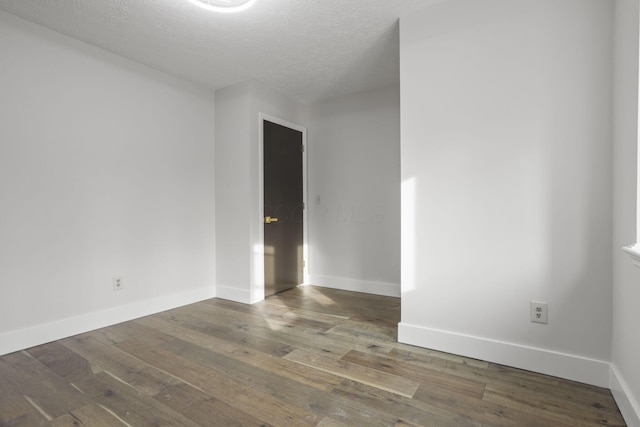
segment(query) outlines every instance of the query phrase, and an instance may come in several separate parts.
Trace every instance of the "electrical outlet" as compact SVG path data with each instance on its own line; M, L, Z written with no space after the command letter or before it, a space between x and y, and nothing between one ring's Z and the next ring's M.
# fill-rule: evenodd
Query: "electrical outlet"
M531 322L544 324L548 324L548 304L545 302L530 301L530 314Z
M122 290L124 285L122 276L116 276L114 277L113 278L113 290L116 291Z

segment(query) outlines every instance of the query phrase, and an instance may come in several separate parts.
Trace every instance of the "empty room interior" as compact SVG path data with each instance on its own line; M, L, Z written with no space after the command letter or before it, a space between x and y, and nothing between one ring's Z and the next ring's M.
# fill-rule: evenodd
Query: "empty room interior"
M0 0L0 426L234 426L640 426L640 260L638 194L638 83L640 1L636 0Z

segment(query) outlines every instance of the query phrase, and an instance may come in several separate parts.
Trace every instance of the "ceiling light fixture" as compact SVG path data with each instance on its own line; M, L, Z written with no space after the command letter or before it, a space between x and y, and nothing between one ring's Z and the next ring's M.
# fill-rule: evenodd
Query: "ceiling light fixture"
M226 13L237 12L245 10L252 6L256 0L186 0L197 6L207 10Z

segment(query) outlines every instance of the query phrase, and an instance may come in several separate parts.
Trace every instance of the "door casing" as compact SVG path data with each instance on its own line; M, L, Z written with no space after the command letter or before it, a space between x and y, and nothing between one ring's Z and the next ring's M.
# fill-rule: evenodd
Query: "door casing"
M303 258L304 262L303 275L303 284L308 284L309 259L308 250L308 210L309 206L308 202L307 179L307 155L308 151L307 136L307 128L270 115L259 113L258 164L258 199L259 214L256 219L258 227L258 241L257 246L254 250L255 262L255 276L254 289L256 297L260 300L264 299L265 287L264 260L264 151L264 121L268 121L300 132L302 133L302 141L304 149L302 153L302 161L303 201L305 208L303 211Z

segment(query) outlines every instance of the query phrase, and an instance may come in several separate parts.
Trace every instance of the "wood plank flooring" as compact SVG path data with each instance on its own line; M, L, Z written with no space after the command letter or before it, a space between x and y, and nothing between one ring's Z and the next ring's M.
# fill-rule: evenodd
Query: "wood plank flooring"
M396 343L396 330L400 315L399 299L313 287L301 287L271 297L253 306L215 299L69 338L12 354L0 358L0 427L17 426L323 426L625 426L609 390L603 389L480 361Z

